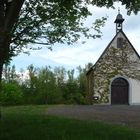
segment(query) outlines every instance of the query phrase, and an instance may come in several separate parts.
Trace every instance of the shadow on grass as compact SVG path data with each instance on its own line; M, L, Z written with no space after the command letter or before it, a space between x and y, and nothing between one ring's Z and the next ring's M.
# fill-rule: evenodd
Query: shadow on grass
M123 127L112 125L103 124L98 122L80 121L81 120L69 119L60 117L46 116L45 116L43 112L46 111L48 106L23 106L21 107L7 107L2 109L2 115L3 115L2 119L0 123L0 140L136 140L140 139L140 136L136 131Z

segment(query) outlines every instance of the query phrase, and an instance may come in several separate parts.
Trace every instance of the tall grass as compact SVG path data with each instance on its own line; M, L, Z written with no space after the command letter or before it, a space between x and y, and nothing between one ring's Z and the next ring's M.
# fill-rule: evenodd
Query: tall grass
M136 132L127 128L118 126L112 125L103 124L98 122L83 121L72 119L63 118L59 117L48 116L44 113L47 111L48 106L22 106L20 107L6 107L2 108L2 119L0 123L0 140L138 140L140 139L140 135Z

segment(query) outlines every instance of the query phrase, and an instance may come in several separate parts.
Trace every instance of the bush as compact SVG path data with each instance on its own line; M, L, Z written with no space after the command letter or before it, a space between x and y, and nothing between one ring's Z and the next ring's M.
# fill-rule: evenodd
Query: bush
M19 86L13 83L9 83L5 84L6 83L2 84L2 91L0 93L0 101L2 105L15 105L20 104L22 103L23 95L23 94Z

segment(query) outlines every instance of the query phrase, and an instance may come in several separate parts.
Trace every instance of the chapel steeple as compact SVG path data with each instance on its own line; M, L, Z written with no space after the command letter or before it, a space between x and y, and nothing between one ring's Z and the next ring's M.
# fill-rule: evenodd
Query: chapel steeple
M122 15L120 13L120 9L118 9L118 14L114 22L115 24L116 22L116 33L117 33L122 30L123 27L122 24L124 20Z

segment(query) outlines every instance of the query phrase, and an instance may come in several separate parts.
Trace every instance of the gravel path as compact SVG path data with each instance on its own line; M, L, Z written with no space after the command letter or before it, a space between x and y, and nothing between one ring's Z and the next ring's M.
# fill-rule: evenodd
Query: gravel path
M133 128L137 128L140 129L140 106L129 106L119 105L115 106L105 105L62 105L54 107L48 109L47 114L47 115L64 116L66 117L79 119L84 120L90 120L103 121L103 122L119 124L128 126Z

